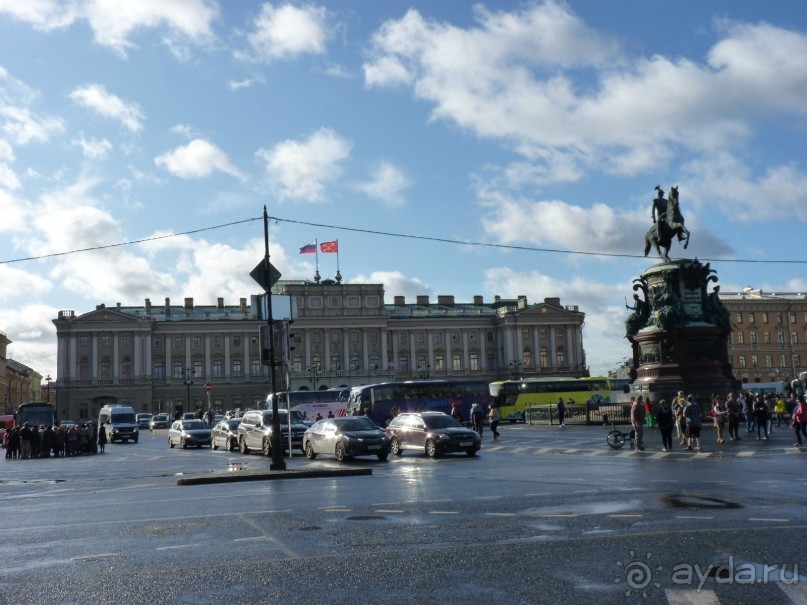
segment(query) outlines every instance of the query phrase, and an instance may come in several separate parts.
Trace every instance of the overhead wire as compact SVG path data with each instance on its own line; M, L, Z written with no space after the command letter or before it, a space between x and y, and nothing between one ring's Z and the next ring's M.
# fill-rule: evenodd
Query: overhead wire
M382 236L475 247L531 252L614 258L644 259L645 255L574 250L462 240L440 237L398 233L378 230L321 223L269 216L269 220L279 223L297 224L312 227ZM263 217L254 217L181 232L142 238L116 243L13 259L0 260L0 265L30 261L145 243L206 232L261 220ZM706 257L698 260L713 262L759 264L807 264L807 260L789 259L748 259L710 258Z

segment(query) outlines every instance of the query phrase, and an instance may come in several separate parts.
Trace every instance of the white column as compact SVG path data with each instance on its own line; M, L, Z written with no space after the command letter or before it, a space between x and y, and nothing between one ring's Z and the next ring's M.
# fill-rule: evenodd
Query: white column
M388 334L386 328L381 329L381 344L380 361L380 365L379 369L387 370L388 358Z
M306 329L304 336L304 351L303 358L304 370L307 371L311 366L311 357L310 352L311 348L310 343L310 331Z
M153 346L152 335L150 332L144 336L145 367L145 374L151 382L153 373Z
M185 352L186 350L185 359L185 368L192 368L192 336L188 333L185 340Z
M444 336L445 340L446 350L446 358L445 362L446 366L445 369L448 374L453 370L453 360L452 345L451 338L452 336L449 330L445 330Z
M362 328L362 344L363 362L363 366L364 370L369 369L369 357L368 336L368 332L366 328Z
M487 367L486 344L487 329L481 330L480 351L480 368L486 372L490 369Z
M224 359L223 378L230 378L231 374L230 351L230 334L223 334L224 344Z
M427 348L428 348L427 363L430 365L432 374L436 369L434 357L433 338L433 334L430 330L426 330Z
M347 327L342 330L342 334L344 341L343 346L344 356L344 360L342 366L344 370L350 370L350 342L351 336L350 331Z
M468 373L469 369L469 351L468 334L464 329L461 333L462 342L463 350L463 371Z
M416 346L415 348L416 333L412 331L409 331L408 338L409 338L410 350L409 357L410 359L409 364L409 368L410 372L416 371Z
M113 332L112 337L112 347L113 351L112 360L112 379L116 380L120 377L119 366L119 336L118 332Z
M555 326L553 325L549 327L549 337L550 345L549 349L550 363L550 367L554 369L557 367L556 345L555 338Z
M140 334L137 332L132 332L133 354L132 377L137 381L142 374L141 368L142 364L141 356L142 354L142 343Z
M324 343L324 351L322 363L323 371L330 371L330 330L326 328L323 333Z
M172 348L172 337L169 333L164 336L165 344L165 351L166 363L165 374L168 379L173 379L173 371Z
M242 334L243 349L243 358L242 375L246 377L247 376L251 376L251 362L249 354L249 347L251 334ZM291 361L289 358L289 364Z
M211 347L211 338L210 334L205 334L205 376L204 378L206 381L211 379L212 370Z
M571 325L566 325L566 338L565 336L566 343L566 361L567 365L571 366L576 365L576 349L574 345L574 337Z
M98 372L98 337L97 333L93 333L92 338L91 361L91 378L93 381L97 378Z
M540 334L538 326L533 326L533 341L534 345L533 360L533 364L537 371L540 371Z

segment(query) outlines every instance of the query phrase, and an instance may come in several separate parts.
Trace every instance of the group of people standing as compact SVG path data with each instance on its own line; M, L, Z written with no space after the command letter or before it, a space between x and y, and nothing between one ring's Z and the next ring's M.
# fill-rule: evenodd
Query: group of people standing
M31 425L27 422L20 426L15 426L3 434L3 445L6 451L5 459L30 459L54 457L74 456L82 454L94 454L104 450L106 442L106 434L103 423L100 430L91 422L81 424L45 426Z
M777 428L784 424L792 428L796 438L795 447L802 448L807 437L807 402L803 396L792 395L787 401L781 393L768 395L741 392L737 395L730 393L725 397L717 394L712 395L707 418L711 418L716 431L718 445L726 442L726 432L730 442L741 441L740 428L744 419L748 435L756 433L756 440L768 440L775 420ZM670 451L672 447L672 433L676 432L680 446L691 451L694 445L698 451L702 451L701 432L704 421L704 411L698 398L679 391L671 405L662 398L656 407L642 396L631 399L630 420L636 436L636 450L644 451L644 428L657 426L661 434L663 451Z

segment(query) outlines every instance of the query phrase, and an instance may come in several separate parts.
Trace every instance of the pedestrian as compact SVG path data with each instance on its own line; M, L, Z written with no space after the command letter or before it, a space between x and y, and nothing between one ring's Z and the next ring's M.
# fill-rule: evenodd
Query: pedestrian
M665 452L672 450L672 434L675 423L675 418L672 410L665 399L659 400L659 406L656 415L656 420L662 439L662 445Z
M484 411L482 407L478 402L474 402L471 407L471 418L474 432L475 431L479 434L481 439L483 434L484 420Z
M751 434L755 427L754 404L754 397L751 392L740 394L740 403L742 404L746 422L747 433Z
M645 399L645 409L646 423L646 427L650 428L654 428L656 426L653 405L649 397Z
M500 435L498 429L498 425L500 421L500 415L497 408L491 405L489 408L488 418L491 431L492 431L494 440L498 439Z
M727 398L726 405L728 413L728 428L729 436L731 441L740 441L739 433L739 429L742 412L742 407L735 397L734 393L730 393Z
M718 395L714 396L714 401L711 411L715 427L717 431L717 444L724 444L724 431L728 418L728 410L722 396Z
M20 446L21 442L20 437L20 426L16 426L11 429L9 437L9 447L11 451L11 459L20 459Z
M30 458L39 458L40 454L40 426L35 424L31 427L30 438Z
M105 446L107 442L106 427L105 423L103 421L99 427L97 439L97 445L98 449L101 453L105 453Z
M562 397L560 397L557 402L556 407L559 424L559 428L563 428L565 425L565 417L566 407L564 401Z
M761 395L757 395L754 402L753 413L755 419L757 430L757 435L756 439L760 441L760 433L764 432L764 440L769 440L768 431L768 422L769 410L762 396Z
M684 446L686 439L686 435L683 414L683 409L685 408L686 402L683 391L679 391L677 396L672 406L673 413L677 438L680 446Z
M20 441L20 459L28 459L31 455L31 436L32 430L28 422L25 422L19 433Z
M701 419L701 409L698 401L691 393L687 398L687 403L683 413L686 425L687 445L687 450L692 450L693 443L695 443L698 451L702 450L701 440L700 439L702 422Z
M636 436L636 451L644 451L643 434L643 430L646 418L646 411L644 403L643 396L640 396L632 402L630 413L630 420Z
M453 406L451 411L451 415L455 420L461 424L463 423L463 418L458 406Z
M794 445L799 448L803 447L802 434L807 440L807 403L805 400L804 396L798 396L798 404L792 413L791 427L793 428L798 442Z
M774 406L774 412L776 417L777 423L777 429L782 424L787 422L785 418L786 408L786 403L783 396L780 392L776 397L776 400Z

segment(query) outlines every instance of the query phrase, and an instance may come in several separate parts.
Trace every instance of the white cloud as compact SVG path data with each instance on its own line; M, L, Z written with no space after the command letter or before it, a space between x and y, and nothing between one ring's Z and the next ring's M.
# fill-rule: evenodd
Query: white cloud
M110 2L106 0L72 0L66 3L60 0L26 0L22 2L11 0L0 0L0 13L5 13L40 30L47 31L66 28L85 20L93 31L97 43L113 50L122 57L126 57L126 51L136 46L129 38L138 30L164 28L163 41L175 54L182 54L182 46L187 43L197 44L206 43L212 39L211 23L218 17L218 5L212 0L138 0L134 2Z
M163 167L175 176L186 179L207 177L217 170L221 171L241 179L246 177L232 164L226 154L213 144L202 139L195 139L185 146L179 147L155 158L155 165Z
M88 158L97 159L104 158L112 150L113 146L107 139L86 139L82 132L80 135L72 140L72 144L81 148L84 156Z
M13 342L8 348L8 356L32 368L44 376L48 374L55 378L56 374L56 349L54 345L56 337L56 331L52 321L59 314L57 309L46 305L38 304L30 304L25 306L11 309L7 308L0 308L0 324L7 335Z
M369 276L362 275L358 275L350 280L351 283L368 284L384 284L385 291L389 296L385 297L389 303L392 296L405 296L410 303L414 303L416 295L430 295L433 293L432 288L419 279L412 277L408 277L396 270L397 271L374 271Z
M404 191L412 186L412 181L405 175L401 169L386 161L382 161L374 171L370 181L358 184L357 188L366 195L381 202L388 207L400 207L405 205Z
M132 132L139 132L142 128L145 117L139 106L135 103L127 103L115 95L108 92L102 84L90 84L76 89L69 94L70 98L77 103L92 110L105 117L117 120Z
M28 225L34 214L33 207L30 203L11 194L11 193L0 188L0 218L0 234L7 233L13 234L18 233L24 233L28 231Z
M2 264L0 267L0 282L4 286L0 291L0 302L7 303L15 299L28 301L35 300L41 296L49 293L52 289L52 284L47 280L38 275L29 272L22 269L18 269L7 264Z
M660 169L682 152L709 153L746 144L754 134L754 119L790 113L798 121L806 115L807 77L799 60L807 51L807 34L786 30L763 23L752 25L726 24L719 33L723 36L710 50L706 63L657 55L632 59L624 55L616 42L582 22L565 2L545 0L508 12L476 8L476 25L465 28L427 19L412 8L401 19L386 21L373 36L372 59L364 65L366 86L410 86L413 96L432 104L432 118L450 121L480 137L502 140L536 167L532 170L522 163L520 176L537 182L570 182L593 168L625 177ZM553 168L559 163L565 169L556 177Z
M272 150L261 149L256 153L257 157L265 162L265 170L273 188L281 199L298 199L313 202L320 202L326 199L325 189L328 184L338 179L341 174L340 164L349 158L352 144L330 129L320 128L303 142L288 140L278 143Z
M49 141L51 134L63 132L64 124L60 118L50 117L36 117L28 108L11 106L4 106L0 103L0 130L14 143L18 145L26 145L32 142L44 143Z
M266 82L265 77L261 74L256 74L254 76L237 81L232 80L228 82L228 87L232 90L238 90L251 88L254 84L263 84Z
M302 54L323 54L328 36L326 28L326 9L322 7L306 6L298 7L288 4L276 7L266 2L253 23L254 29L247 36L250 47L249 57L254 60L268 63L279 60L290 60Z

